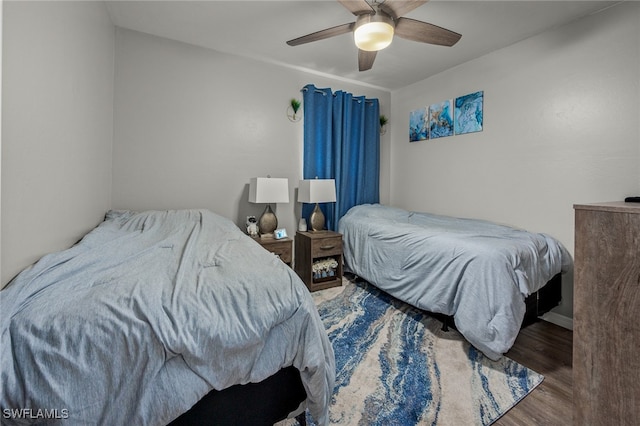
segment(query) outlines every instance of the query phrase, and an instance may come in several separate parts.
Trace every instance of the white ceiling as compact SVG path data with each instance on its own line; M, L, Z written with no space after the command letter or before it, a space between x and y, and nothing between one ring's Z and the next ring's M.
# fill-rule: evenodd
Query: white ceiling
M398 89L495 50L510 45L544 31L611 6L620 1L523 1L519 0L483 1L432 0L404 16L428 22L463 34L461 39L454 47L441 47L410 41L396 37L391 46L379 52L371 70L359 73L357 65L357 49L350 34L294 47L287 46L285 41L319 30L355 21L355 17L336 0L324 0L198 1L181 0L177 1L107 1L107 7L114 25L126 28L242 56L354 81L389 90Z

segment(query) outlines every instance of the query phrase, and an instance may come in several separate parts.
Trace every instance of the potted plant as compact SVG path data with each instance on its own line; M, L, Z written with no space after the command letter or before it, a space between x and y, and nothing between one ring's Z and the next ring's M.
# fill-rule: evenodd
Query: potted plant
M381 134L385 134L386 132L386 125L388 122L388 118L384 115L383 114L379 116L380 132Z
M290 103L289 107L290 111L288 115L290 120L293 121L297 121L300 119L297 115L301 105L300 101L294 98L290 99Z

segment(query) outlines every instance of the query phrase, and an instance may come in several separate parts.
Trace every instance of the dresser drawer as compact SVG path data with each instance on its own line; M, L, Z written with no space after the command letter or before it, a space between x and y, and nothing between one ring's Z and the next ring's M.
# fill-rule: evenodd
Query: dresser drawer
M330 237L317 239L312 240L311 245L311 256L314 258L337 255L342 255L342 240L341 236L334 236Z

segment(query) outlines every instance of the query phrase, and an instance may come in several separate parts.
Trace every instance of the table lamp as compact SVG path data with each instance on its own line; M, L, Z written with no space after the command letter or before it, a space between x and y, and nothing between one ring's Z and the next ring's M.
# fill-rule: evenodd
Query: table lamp
M335 179L317 179L301 180L299 184L298 198L298 202L309 203L316 203L315 207L310 217L310 226L312 231L320 231L324 229L325 221L325 217L319 206L319 203L330 202L335 202L336 198Z
M273 232L277 229L278 223L277 218L270 206L270 203L289 203L289 197L288 178L255 177L250 179L249 197L248 201L252 203L268 203L258 222L259 233L261 238L273 238Z

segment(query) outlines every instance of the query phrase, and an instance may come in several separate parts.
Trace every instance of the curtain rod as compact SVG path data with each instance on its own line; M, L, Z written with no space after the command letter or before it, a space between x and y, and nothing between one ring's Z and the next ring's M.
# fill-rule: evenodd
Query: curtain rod
M314 92L316 93L320 93L325 96L328 94L324 91L316 88L314 88ZM361 101L362 100L358 99L364 96L353 96L352 100L357 101L355 102L361 103ZM367 99L365 96L365 102L368 103L374 103L374 99ZM303 87L300 91L305 92L309 90L307 87ZM336 97L336 93L332 93L332 96ZM344 92L347 93L349 92Z
M320 93L326 96L326 92L325 92L322 90L315 88L314 91L316 93ZM301 92L304 92L308 91L308 88L304 87L301 90Z

